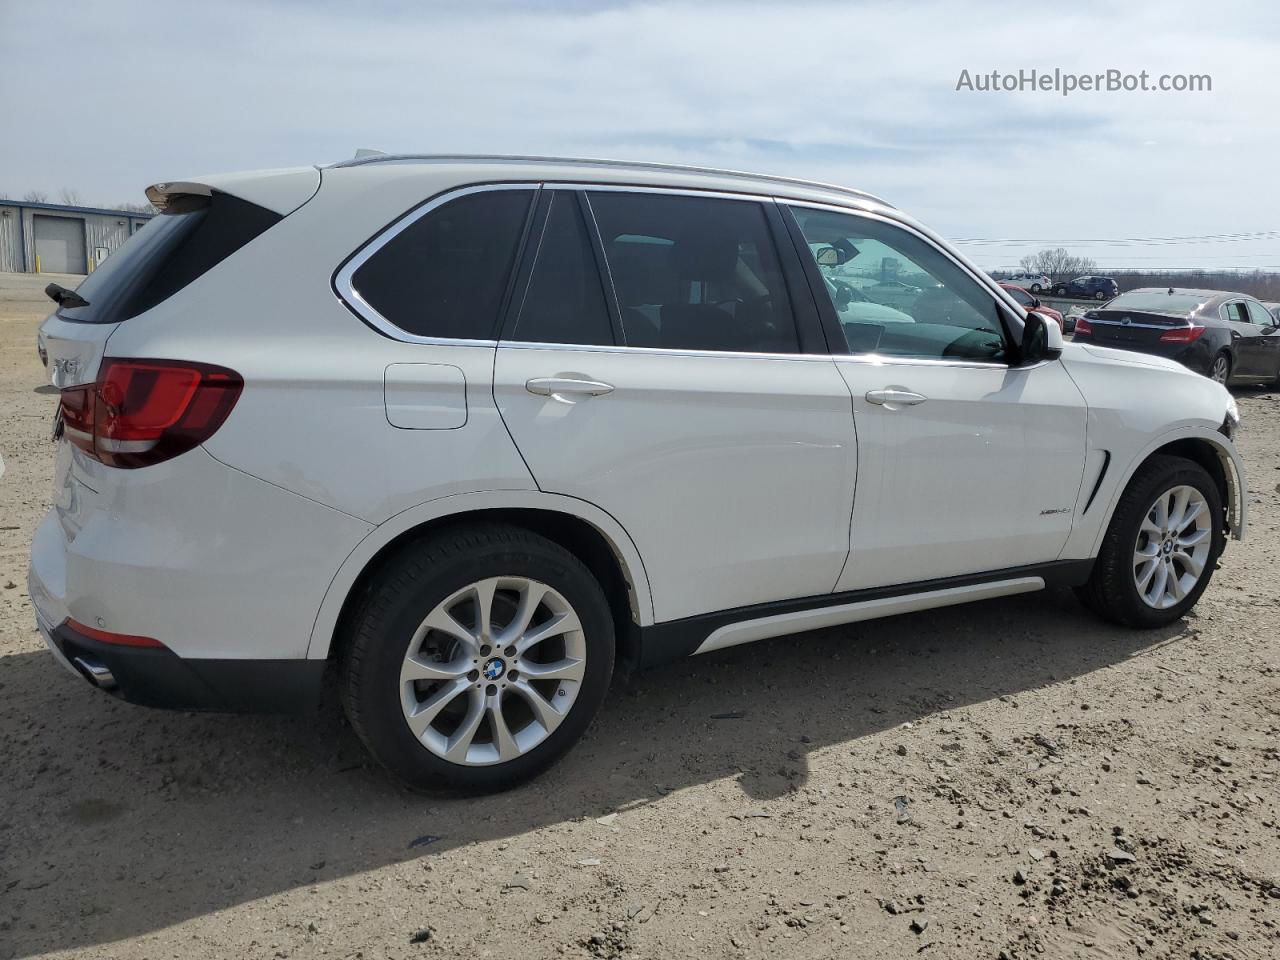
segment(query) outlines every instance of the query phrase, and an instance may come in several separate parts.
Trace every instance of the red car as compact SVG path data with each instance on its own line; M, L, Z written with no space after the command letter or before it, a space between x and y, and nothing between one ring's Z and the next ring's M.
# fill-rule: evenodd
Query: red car
M1001 282L1000 286L1011 294L1015 300L1029 312L1036 312L1056 322L1062 332L1066 332L1063 316L1060 312L1049 307L1042 305L1040 300L1028 291L1012 284Z

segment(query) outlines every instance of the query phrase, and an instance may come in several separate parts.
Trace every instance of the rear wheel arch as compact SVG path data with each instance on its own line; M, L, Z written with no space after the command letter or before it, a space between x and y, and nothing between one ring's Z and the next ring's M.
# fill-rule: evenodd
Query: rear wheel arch
M474 525L501 525L534 533L561 546L578 558L597 579L610 605L615 628L617 671L625 674L638 662L639 628L646 620L644 609L650 603L644 569L634 570L638 558L629 556L603 530L580 515L547 507L520 506L514 507L493 506L462 510L426 518L388 538L361 564L343 595L331 627L322 627L323 609L313 633L309 658L334 660L341 656L341 646L351 620L375 575L420 542L448 531ZM325 604L330 605L339 598L326 595ZM329 592L336 592L337 577Z

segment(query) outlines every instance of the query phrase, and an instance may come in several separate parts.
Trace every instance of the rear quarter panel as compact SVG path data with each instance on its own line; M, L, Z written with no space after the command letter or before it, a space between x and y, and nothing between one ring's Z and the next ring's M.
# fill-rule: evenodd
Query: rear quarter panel
M315 198L167 302L121 325L108 344L110 355L201 360L230 367L244 376L245 388L235 410L205 448L220 462L374 525L426 501L472 490L531 489L534 484L492 404L493 346L415 344L393 340L369 328L340 301L331 286L335 269L358 247L407 210L455 182L415 170L413 174L372 176L360 167L322 173L326 181ZM400 363L449 365L463 371L466 405L465 425L454 429L414 430L394 428L387 418L383 386L386 367ZM406 296L412 296L413 277L405 277Z

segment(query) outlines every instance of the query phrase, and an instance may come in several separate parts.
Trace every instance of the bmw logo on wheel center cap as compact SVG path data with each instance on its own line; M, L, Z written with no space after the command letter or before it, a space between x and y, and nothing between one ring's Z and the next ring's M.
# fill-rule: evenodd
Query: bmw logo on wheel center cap
M506 672L506 663L500 658L494 657L485 662L482 669L482 673L486 680L493 681L498 679Z

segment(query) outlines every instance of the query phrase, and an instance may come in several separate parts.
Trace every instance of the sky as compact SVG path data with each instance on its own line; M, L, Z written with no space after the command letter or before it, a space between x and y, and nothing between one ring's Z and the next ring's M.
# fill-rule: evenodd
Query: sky
M362 147L394 152L549 154L683 162L796 176L853 186L880 195L952 239L968 241L961 247L984 268L1012 267L1024 253L1058 244L1112 267L1267 267L1280 270L1280 5L1228 0L1153 3L835 2L422 2L298 0L192 2L149 0L0 2L0 194L75 190L84 203L141 202L146 184L206 173L338 161ZM1208 74L1213 88L1205 92L957 91L961 76L1033 70L1077 73Z

